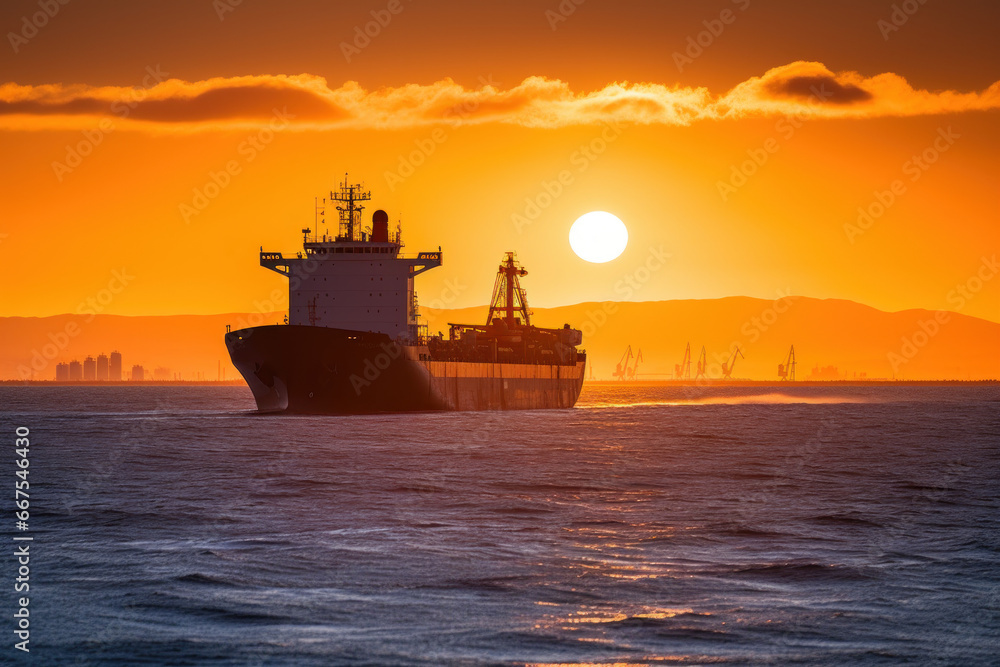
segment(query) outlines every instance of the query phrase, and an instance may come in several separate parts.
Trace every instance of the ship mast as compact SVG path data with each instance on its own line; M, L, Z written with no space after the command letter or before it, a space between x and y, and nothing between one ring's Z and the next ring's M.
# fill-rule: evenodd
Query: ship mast
M371 200L371 191L363 191L360 184L349 185L346 173L345 178L338 191L330 191L330 201L341 203L337 207L339 215L339 235L337 240L346 241L352 241L365 240L360 238L361 220L361 214L364 208L359 202Z
M494 288L491 304L487 321L487 325L494 323L495 319L502 319L510 329L519 325L530 326L530 314L527 304L525 291L520 287L519 278L527 275L527 271L517 261L515 253L507 252L503 261L499 268Z

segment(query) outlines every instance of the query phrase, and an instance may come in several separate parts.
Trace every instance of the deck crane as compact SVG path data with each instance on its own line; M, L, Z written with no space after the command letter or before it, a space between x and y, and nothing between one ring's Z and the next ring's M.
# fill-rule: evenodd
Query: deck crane
M691 375L691 352L690 343L687 343L683 359L680 364L675 364L675 379L690 379Z
M707 376L707 356L705 347L703 344L697 363L697 370L696 379L700 379Z
M722 365L723 379L730 379L735 367L735 363L737 356L745 358L740 350L738 346L737 346L729 363L723 362Z
M795 367L796 363L794 345L792 345L790 349L785 364L778 364L778 375L781 380L795 381Z
M612 377L621 380L625 380L628 372L628 363L633 358L633 354L630 344L618 363Z

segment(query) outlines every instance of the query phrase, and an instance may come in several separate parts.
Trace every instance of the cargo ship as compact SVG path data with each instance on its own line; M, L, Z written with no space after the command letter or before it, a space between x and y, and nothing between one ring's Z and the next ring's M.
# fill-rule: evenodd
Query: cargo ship
M285 323L226 331L225 340L231 359L253 393L259 411L319 414L353 414L445 410L500 410L574 407L581 391L586 363L581 331L566 324L561 328L534 327L520 278L528 274L511 251L505 254L499 267L485 324L448 324L448 334L428 335L427 326L421 324L414 278L443 264L442 250L404 255L400 225L390 234L388 213L376 209L366 230L362 228L363 210L372 193L346 180L316 207L315 229L303 228L303 250L290 257L260 249L260 264L288 279L289 307ZM319 233L328 205L337 208L337 234Z

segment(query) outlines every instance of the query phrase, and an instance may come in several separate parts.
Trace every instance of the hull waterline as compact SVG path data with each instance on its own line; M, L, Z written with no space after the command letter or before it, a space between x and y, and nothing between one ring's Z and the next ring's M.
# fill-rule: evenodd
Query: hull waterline
M585 356L581 354L574 364L545 364L448 361L432 360L426 346L397 344L384 334L312 326L274 325L237 330L226 334L226 344L233 362L250 387L260 411L320 414L357 414L438 410L492 410L570 408L577 402L584 378Z

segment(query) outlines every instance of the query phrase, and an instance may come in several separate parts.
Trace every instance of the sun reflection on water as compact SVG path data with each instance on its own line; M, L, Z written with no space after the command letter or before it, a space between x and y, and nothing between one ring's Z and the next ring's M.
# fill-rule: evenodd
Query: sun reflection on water
M779 393L739 396L717 396L689 399L682 399L651 401L617 401L581 402L575 408L580 409L632 408L639 407L715 405L733 405L756 404L770 405L791 404L826 404L869 403L873 401L859 397L837 396L796 396Z

